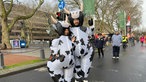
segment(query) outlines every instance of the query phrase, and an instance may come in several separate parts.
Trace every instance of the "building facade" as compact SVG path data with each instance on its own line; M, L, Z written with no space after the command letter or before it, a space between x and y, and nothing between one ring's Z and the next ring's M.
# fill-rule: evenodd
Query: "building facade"
M19 39L23 38L21 37L22 31L23 29L24 34L26 37L30 37L32 41L33 40L49 40L50 38L49 34L45 31L50 28L48 22L47 22L48 20L47 13L42 11L37 11L34 16L33 16L30 18L26 20L19 20L13 27L10 33L10 40ZM14 17L19 16L24 16L28 14L30 14L33 9L31 9L25 6L21 5L13 5L12 11L9 16L8 19L8 23L12 23L10 22L12 21ZM1 25L1 21L0 22L0 40L2 35L1 31L2 27ZM6 7L9 8L9 4L6 4ZM1 18L0 19L1 20Z

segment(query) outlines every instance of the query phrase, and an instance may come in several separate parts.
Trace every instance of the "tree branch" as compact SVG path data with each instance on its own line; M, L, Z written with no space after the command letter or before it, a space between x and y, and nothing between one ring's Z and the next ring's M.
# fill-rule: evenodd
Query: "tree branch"
M32 17L35 13L41 6L44 2L44 0L39 0L39 5L31 12L32 13L25 16L19 16L14 18L9 26L8 27L10 31L14 25L18 20L22 20L23 19L24 20Z
M11 0L10 3L10 7L6 13L6 15L7 17L10 13L12 9L13 5L13 0Z
M6 17L6 11L3 0L0 0L0 5L2 16Z
M80 4L75 0L74 1L80 8Z

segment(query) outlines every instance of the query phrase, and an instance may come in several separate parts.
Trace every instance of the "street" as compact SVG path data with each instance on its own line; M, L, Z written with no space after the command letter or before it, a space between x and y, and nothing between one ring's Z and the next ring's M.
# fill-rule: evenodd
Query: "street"
M93 59L92 68L91 70L88 78L89 82L146 82L146 70L145 72L146 64L146 45L142 47L141 47L139 43L135 45L137 46L132 47L130 46L125 50L127 51L122 50L122 48L121 46L120 59L118 60L113 60L112 57L112 47L107 47L105 50L105 57L99 59L98 56L97 52L95 52L94 61ZM47 70L46 67L41 67L43 68L40 68L24 72L14 75L1 78L0 77L0 82L53 82L49 75Z

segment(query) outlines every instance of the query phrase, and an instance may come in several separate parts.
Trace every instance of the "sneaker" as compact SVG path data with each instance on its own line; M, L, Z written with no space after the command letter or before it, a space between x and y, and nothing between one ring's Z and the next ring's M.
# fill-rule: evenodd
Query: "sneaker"
M114 59L115 59L115 57L111 57Z
M88 82L88 80L83 80L83 82Z
M115 57L118 59L119 59L119 57Z

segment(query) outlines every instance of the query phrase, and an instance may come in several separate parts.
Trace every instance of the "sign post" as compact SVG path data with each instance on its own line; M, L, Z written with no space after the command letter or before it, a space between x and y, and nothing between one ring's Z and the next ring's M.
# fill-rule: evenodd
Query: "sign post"
M65 5L65 4L64 0L58 0L59 2L58 7L60 10L64 9Z

